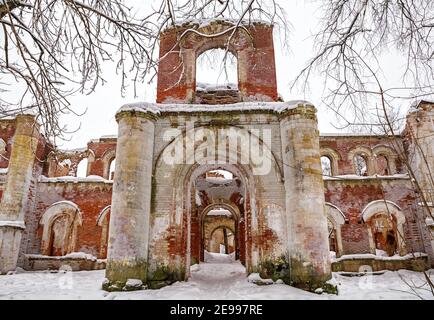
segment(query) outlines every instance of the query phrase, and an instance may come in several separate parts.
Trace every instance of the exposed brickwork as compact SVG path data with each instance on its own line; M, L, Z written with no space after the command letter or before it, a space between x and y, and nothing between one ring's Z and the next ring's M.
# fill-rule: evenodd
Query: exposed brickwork
M28 253L40 253L40 244L42 232L42 227L40 223L41 218L45 211L53 204L57 202L66 200L75 203L81 211L83 220L81 226L78 230L77 239L75 247L77 251L88 253L100 258L106 258L100 255L100 250L102 231L102 227L97 225L98 216L105 207L111 204L112 185L107 183L40 183L34 212L31 218L26 221L27 229L34 235L31 239L31 244L28 248Z
M208 98L201 93L195 98L196 77L195 73L197 56L210 49L223 48L228 42L231 32L224 32L233 25L226 22L215 21L204 27L193 24L166 30L160 35L160 62L158 74L157 101L162 103L179 102L190 103L196 101L203 103L213 102L222 103L234 102L237 98L228 92L219 98L217 94ZM235 36L230 43L230 50L238 60L238 88L241 101L278 101L273 38L272 33L273 27L267 24L255 23L236 32ZM201 36L192 32L186 33L182 40L178 42L178 37L190 28L196 29L203 34L216 34L223 32L223 36L210 38Z
M240 102L241 98L238 90L209 90L205 91L196 91L195 103L200 104L216 105L223 104L231 104Z

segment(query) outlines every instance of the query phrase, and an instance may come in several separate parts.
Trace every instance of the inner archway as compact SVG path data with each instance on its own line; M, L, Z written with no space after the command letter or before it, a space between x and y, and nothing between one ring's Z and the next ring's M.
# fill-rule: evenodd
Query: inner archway
M239 215L235 213L233 209L228 210L229 206L211 205L206 208L202 214L202 224L201 255L203 255L203 261L206 261L207 253L225 254L228 255L233 254L234 259L239 257L239 249L236 244L239 237L237 230L239 221L238 217Z
M199 167L192 186L192 194L194 194L194 203L192 203L191 226L191 264L202 262L206 261L207 254L215 254L230 255L235 260L239 260L245 265L246 239L244 223L246 190L244 180L240 172L231 168L215 167L204 165ZM196 236L199 232L200 237Z
M226 227L222 226L215 229L209 236L209 238L206 238L207 242L206 247L206 251L212 253L227 254L231 254L235 252L235 235L233 231Z

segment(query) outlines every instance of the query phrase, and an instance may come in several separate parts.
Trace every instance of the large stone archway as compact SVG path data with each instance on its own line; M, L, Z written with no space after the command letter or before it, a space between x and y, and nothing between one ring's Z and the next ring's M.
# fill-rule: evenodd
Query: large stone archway
M106 289L117 290L129 279L141 279L153 289L188 278L191 265L200 261L200 246L195 246L195 239L200 239L200 228L194 228L194 222L199 223L196 200L196 178L212 169L223 169L236 174L244 188L239 197L243 199L242 203L235 203L244 216L240 221L238 233L245 243L239 252L248 273L256 272L277 278L304 288L317 288L330 278L330 264L327 228L317 126L314 106L302 103L294 105L284 103L259 106L255 112L243 113L243 105L230 107L227 111L238 118L227 117L225 113L207 109L180 111L174 114L175 106L145 104L141 106L126 106L118 112L119 134L117 149L116 177L114 181L109 236ZM219 197L211 197L212 201L206 204L215 202ZM191 122L200 124L192 127L188 126ZM215 142L224 141L223 147Z
M197 256L201 246L199 244L194 251L194 238L200 236L200 227L192 231L191 225L195 226L194 215L196 208L194 199L195 195L194 181L201 175L213 169L221 169L229 171L241 179L241 183L244 187L242 196L243 204L237 210L243 212L243 221L239 223L238 233L240 237L240 258L244 263L248 272L259 271L262 259L268 257L279 257L285 254L286 233L269 229L260 208L266 205L266 196L259 190L265 190L264 186L269 185L271 180L275 184L273 189L268 190L271 196L275 189L280 188L280 194L284 195L284 189L279 168L273 157L267 158L273 162L267 175L257 175L253 174L255 167L257 172L262 172L260 162L213 164L212 160L219 157L219 148L216 153L209 157L202 157L199 164L190 158L184 159L187 164L171 165L164 161L164 156L161 156L155 166L154 179L160 182L155 187L155 207L151 216L153 226L162 226L151 231L149 276L152 278L154 274L160 275L161 266L167 266L163 269L173 269L170 275L180 280L188 278L190 265L199 261L204 256ZM243 137L254 144L261 145L261 148L269 148L260 139L247 130L240 128ZM191 132L185 131L163 149L179 148L176 144L185 139L190 139ZM235 146L226 150L226 159L243 159L239 149ZM261 232L267 232L281 245L271 246L264 246ZM171 201L173 210L168 210L166 203ZM175 245L171 246L163 245L166 241ZM175 232L169 237L168 229ZM202 147L199 143L195 148L195 151ZM165 247L166 251L158 250L161 246ZM283 197L278 205L283 206ZM276 212L284 216L284 211ZM279 221L285 218L279 216ZM165 211L164 215L157 214ZM200 127L193 130L201 130ZM201 223L199 219L196 223ZM197 258L192 260L192 256Z

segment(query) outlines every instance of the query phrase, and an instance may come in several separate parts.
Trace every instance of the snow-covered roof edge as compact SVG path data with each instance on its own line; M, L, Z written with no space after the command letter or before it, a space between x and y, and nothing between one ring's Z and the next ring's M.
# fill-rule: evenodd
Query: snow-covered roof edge
M202 19L191 19L179 20L175 21L175 26L170 26L164 30L170 29L174 27L190 26L197 25L200 29L208 26L212 23L226 23L235 25L241 20L233 18L204 18ZM244 26L254 24L262 24L270 26L274 24L270 22L262 19L243 19L240 24Z
M24 221L15 220L13 221L0 221L0 227L9 227L21 229L25 229L26 228L25 223Z
M111 184L114 182L111 180L107 180L102 177L94 175L92 175L85 177L66 176L58 177L47 177L42 175L38 178L38 182L47 183L53 183L60 182L65 183L70 182L75 183L79 183L83 182L88 183L104 183Z
M117 114L130 111L134 112L149 113L156 115L167 113L188 113L207 112L211 113L224 112L262 111L273 112L280 114L288 110L294 109L298 107L314 107L314 105L308 101L302 100L293 100L295 101L281 102L244 102L232 104L214 105L192 104L162 104L143 102L127 104L123 105L118 111Z
M359 137L380 137L382 138L386 136L394 137L398 137L402 136L398 134L393 135L389 135L378 133L380 134L372 133L320 133L320 137L325 137L323 138L332 137L340 137L344 138Z
M409 112L414 111L414 109L416 109L422 104L434 104L434 101L422 99L418 99L416 100L412 103L410 107Z
M404 174L397 174L385 176L374 174L376 175L368 176L360 176L353 174L343 175L329 176L325 176L324 175L323 180L328 181L335 181L356 180L367 180L378 179L383 180L400 179L409 180L410 178L408 174L406 173L402 173Z

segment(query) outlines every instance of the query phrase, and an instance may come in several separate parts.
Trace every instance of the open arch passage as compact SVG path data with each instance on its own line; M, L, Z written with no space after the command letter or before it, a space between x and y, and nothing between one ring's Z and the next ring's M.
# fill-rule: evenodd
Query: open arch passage
M88 169L88 160L89 159L85 158L78 163L77 167L77 171L76 176L82 178L83 178L87 177Z
M368 174L368 161L366 156L362 154L356 154L353 159L354 165L355 174L359 176L367 176Z
M191 245L192 261L205 261L206 252L225 254L233 254L236 259L240 259L240 249L239 242L244 246L245 240L240 233L240 222L241 218L244 214L244 208L243 197L245 190L241 177L228 170L218 169L209 170L197 176L193 185L194 191L196 193L194 207L196 208L195 212L192 216L192 235L196 233L195 229L200 228L201 235L200 240L192 236ZM244 252L241 257L244 261Z
M332 176L332 163L329 157L327 156L322 156L321 159L322 172L323 176Z
M323 182L319 174L299 175L294 167L314 173L321 172L318 134L313 105L302 103L296 107L284 103L276 105L263 105L253 114L243 112L244 105L231 106L229 111L242 120L239 126L223 111L210 111L181 115L177 124L181 130L170 124L174 119L172 106L136 106L132 109L124 108L117 115L119 130L116 154L116 181L113 185L106 278L105 287L124 283L129 279L144 279L152 289L190 278L191 266L205 260L203 256L204 247L203 226L210 210L221 208L228 210L235 219L234 237L236 258L245 266L247 273L260 272L266 277L304 285L308 282L321 284L330 277L327 223L323 210L324 206ZM210 181L210 172L222 170L232 173L232 178L217 177L219 181ZM202 125L190 126L188 122L193 118ZM271 142L272 136L276 138L281 144ZM158 115L152 112L155 108L160 111ZM166 129L171 130L169 135L164 134ZM290 107L291 113L283 112ZM311 267L301 269L305 264Z
M235 235L233 231L226 227L222 226L215 229L209 236L207 247L208 252L224 254L230 254L235 252Z

